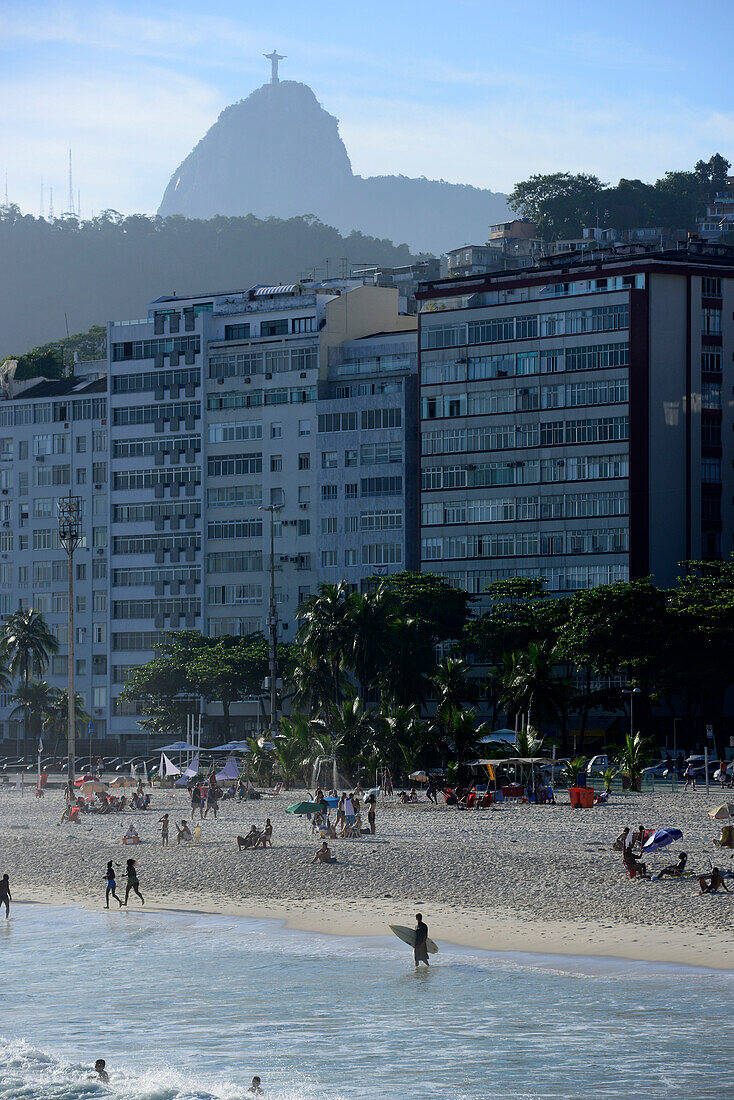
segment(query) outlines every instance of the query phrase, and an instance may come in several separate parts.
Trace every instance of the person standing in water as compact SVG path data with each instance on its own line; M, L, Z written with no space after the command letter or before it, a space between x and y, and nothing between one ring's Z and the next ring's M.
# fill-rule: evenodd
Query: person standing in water
M261 1078L257 1075L253 1077L251 1086L247 1090L247 1095L258 1096L264 1096L264 1092L261 1086Z
M414 955L415 967L417 968L421 962L429 966L427 946L428 932L428 927L423 921L421 913L416 913L416 924L414 950Z
M8 873L4 873L0 882L0 907L5 906L6 914L6 919L9 919L10 903L12 899L9 882L9 877Z
M106 881L106 892L105 897L106 903L105 908L109 909L109 899L111 894L117 900L120 907L122 907L122 902L116 892L116 878L113 861L109 860L107 866L105 875Z
M127 881L124 905L127 906L129 894L131 889L140 899L143 906L145 904L144 899L139 889L139 882L136 870L136 860L132 858L128 858L126 866L126 871Z

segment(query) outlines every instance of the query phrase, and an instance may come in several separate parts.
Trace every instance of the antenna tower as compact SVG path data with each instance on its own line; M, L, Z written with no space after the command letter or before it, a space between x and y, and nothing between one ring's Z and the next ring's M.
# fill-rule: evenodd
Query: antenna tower
M53 194L53 188L51 185L49 188L50 199L49 204L49 214L48 218L51 223L54 219Z
M72 151L70 147L69 152L68 181L68 206L67 213L71 214L75 214L74 203L72 171Z

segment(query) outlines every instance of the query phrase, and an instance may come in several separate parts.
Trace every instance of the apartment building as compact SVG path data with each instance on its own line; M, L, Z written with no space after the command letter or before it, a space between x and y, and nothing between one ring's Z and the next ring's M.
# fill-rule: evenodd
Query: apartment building
M656 253L548 259L529 272L496 272L428 283L419 290L419 369L421 432L421 565L478 594L493 580L520 575L545 577L550 592L564 592L651 573L660 585L672 584L682 559L728 555L734 546L732 407L721 395L730 392L734 346L734 251L692 244L686 249Z
M270 575L270 527L273 523L275 590L281 639L294 638L298 606L322 579L347 579L356 584L378 564L398 569L410 555L405 545L403 429L406 394L400 368L388 375L392 389L365 380L353 405L329 382L329 359L342 344L385 330L405 331L415 360L415 319L398 313L398 290L365 285L357 279L284 286L257 286L245 291L156 300L144 320L109 325L110 478L110 602L111 734L128 739L135 735L135 707L118 699L130 669L153 656L152 646L164 629L195 628L214 636L266 630ZM396 440L401 451L400 474L378 499L370 490L383 444ZM380 527L389 508L401 516L402 527L388 539ZM240 717L252 729L257 723L257 706L242 706ZM347 511L357 529L342 529ZM352 481L350 466L360 464Z

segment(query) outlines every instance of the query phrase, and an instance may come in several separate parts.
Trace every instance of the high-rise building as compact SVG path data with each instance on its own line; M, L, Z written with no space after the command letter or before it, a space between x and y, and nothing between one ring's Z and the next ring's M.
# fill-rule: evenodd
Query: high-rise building
M421 565L478 594L493 580L520 575L545 577L550 592L563 592L650 573L661 586L672 583L683 559L720 557L733 550L732 404L722 399L730 377L734 347L734 251L692 244L688 249L651 254L577 256L543 261L531 271L488 273L427 283L419 291L419 368L421 411Z

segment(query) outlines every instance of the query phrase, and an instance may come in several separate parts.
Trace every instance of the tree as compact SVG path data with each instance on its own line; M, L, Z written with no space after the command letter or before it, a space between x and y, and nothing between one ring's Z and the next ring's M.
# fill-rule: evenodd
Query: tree
M14 678L20 677L26 687L32 675L40 678L44 673L50 658L58 649L58 641L52 633L42 614L31 609L14 611L5 622L0 643L9 673ZM24 737L24 756L28 751L29 720L26 710Z
M262 683L268 671L269 661L269 649L267 639L260 633L254 633L245 637L224 636L209 640L211 644L197 648L187 665L186 673L189 690L204 697L209 702L216 701L222 703L223 721L223 735L228 741L231 729L231 705L235 702L260 693Z
M324 680L327 669L331 686L330 702L338 706L342 696L341 674L347 663L347 656L351 640L349 625L350 604L348 587L343 581L335 585L320 584L317 593L308 597L300 608L301 624L298 631L297 641L301 648L304 661L310 668L318 671Z
M25 726L33 744L37 744L40 738L44 721L49 720L54 710L55 698L59 693L44 680L30 680L19 683L13 696L16 704L10 715L23 714ZM3 690L7 690L9 682L6 676L6 682L3 686Z
M650 757L649 739L642 738L641 733L637 732L633 734L627 734L624 746L619 759L621 773L626 779L630 788L640 791L642 772Z
M344 646L345 660L354 672L361 697L366 699L377 682L385 656L385 643L391 623L395 620L397 604L386 584L379 584L374 590L363 593L352 593L346 601L347 613L344 625L347 640Z
M360 697L355 695L337 704L331 703L327 712L314 720L312 726L314 733L312 742L313 760L318 756L338 755L341 760L351 760L361 752L372 738L374 715L370 709L365 707Z
M556 675L555 668L560 659L559 651L547 643L531 642L526 651L515 651L505 657L502 700L509 713L524 714L528 725L536 725L544 720L560 719L565 706L568 688L566 683Z
M554 641L556 636L555 622L564 607L564 601L547 599L544 580L533 578L513 578L488 584L485 595L491 604L485 614L467 625L464 640L464 648L477 655L482 662L491 666L500 666L506 653L527 648L531 642Z
M471 614L471 606L475 599L464 590L451 585L441 577L434 574L404 571L392 575L381 583L394 597L396 604L396 617L405 620L412 620L420 624L423 630L434 646L443 641L459 638Z
M538 174L515 185L508 201L511 208L537 224L540 236L545 240L580 237L583 227L595 224L597 217L597 211L604 192L604 186L597 176L561 172L546 175Z
M66 688L61 690L51 689L52 696L47 714L48 722L54 737L54 746L52 756L57 757L58 743L61 736L66 740L68 749L68 691ZM82 696L75 692L75 734L77 738L85 732L84 727L88 727L91 717L85 706Z

